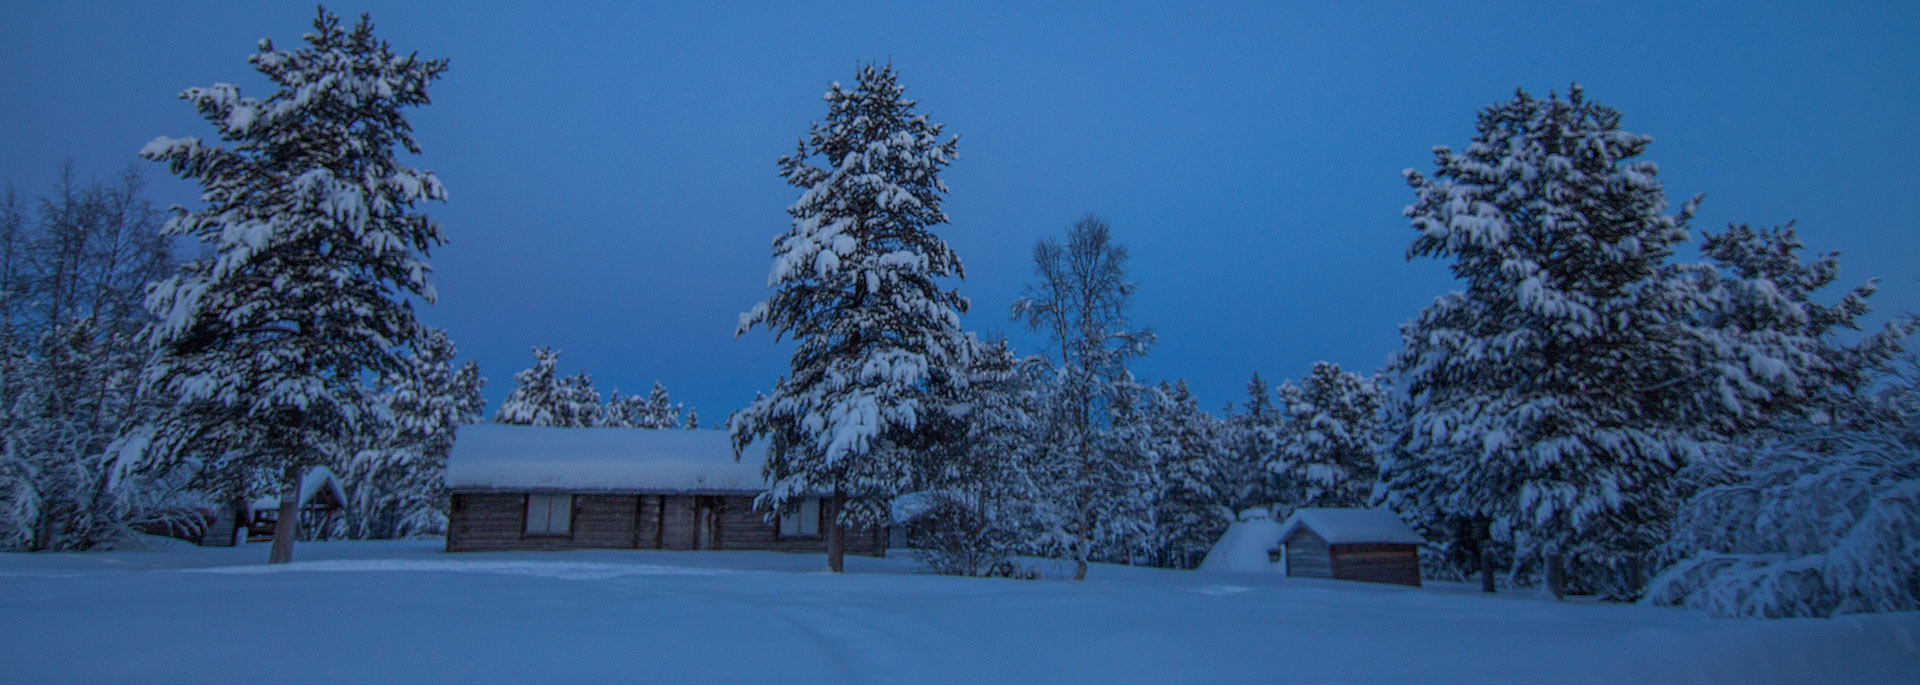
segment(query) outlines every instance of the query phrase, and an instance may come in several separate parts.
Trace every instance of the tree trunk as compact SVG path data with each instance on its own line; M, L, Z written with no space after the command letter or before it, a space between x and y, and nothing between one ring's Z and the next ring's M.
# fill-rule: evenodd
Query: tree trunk
M52 544L53 522L51 513L48 507L48 502L43 498L39 505L39 509L35 520L33 542L29 547L30 551L44 551L50 548Z
M1088 412L1083 403L1079 410L1079 419L1082 430L1078 445L1080 461L1080 484L1076 492L1078 497L1077 508L1078 519L1074 552L1075 566L1074 581L1084 581L1088 570L1093 529L1093 510L1094 486L1091 481L1093 468L1091 448L1086 437L1091 430Z
M840 512L844 505L844 496L837 492L829 500L828 524L827 539L827 554L829 570L834 573L844 573L845 542L846 531L840 522Z
M291 562L293 557L293 546L299 530L299 496L302 486L303 473L296 467L287 467L284 478L287 487L282 491L268 564Z
M1486 593L1496 593L1496 587L1493 569L1493 555L1491 549L1490 531L1488 529L1489 523L1483 522L1478 526L1477 535L1482 591Z
M1549 590L1557 600L1563 600L1566 593L1564 562L1560 553L1556 550L1548 552L1545 556L1545 564L1546 582Z
M1075 563L1074 581L1084 581L1089 565L1092 525L1088 511L1083 507L1080 513L1080 519L1077 527L1075 545L1073 551Z

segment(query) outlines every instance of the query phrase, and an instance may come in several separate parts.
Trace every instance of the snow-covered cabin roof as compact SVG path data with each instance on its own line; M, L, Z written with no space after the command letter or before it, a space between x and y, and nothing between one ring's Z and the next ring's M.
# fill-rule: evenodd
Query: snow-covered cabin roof
M1370 543L1393 544L1424 544L1425 540L1393 512L1385 509L1305 508L1297 510L1283 523L1277 539L1284 542L1302 528L1309 529L1330 544L1355 544Z
M756 443L743 450L737 462L727 432L712 430L613 428L565 428L500 425L474 425L460 428L448 459L445 478L449 489L584 491L721 492L760 491L768 487L761 473L766 446Z
M339 480L328 467L318 466L310 469L304 474L301 481L302 485L298 507L305 508L316 495L324 489L332 495L341 507L348 501ZM254 510L278 509L280 500L277 494L255 499L250 505Z

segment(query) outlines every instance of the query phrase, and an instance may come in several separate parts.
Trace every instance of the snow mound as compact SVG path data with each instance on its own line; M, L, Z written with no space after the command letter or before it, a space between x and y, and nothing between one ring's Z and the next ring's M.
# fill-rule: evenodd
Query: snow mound
M1252 520L1233 523L1207 554L1198 569L1207 572L1269 573L1282 572L1284 568L1270 560L1269 551L1277 545L1280 538L1281 524L1270 520Z
M449 489L557 490L578 491L757 492L768 488L762 473L765 445L752 444L736 458L728 434L723 431L657 430L626 428L568 428L495 425L463 426L447 459L446 484Z
M1284 540L1302 527L1309 529L1330 544L1378 543L1383 544L1424 544L1425 540L1392 511L1383 509L1304 508L1295 511L1281 526L1276 540Z
M930 490L907 493L893 498L890 503L891 520L896 525L910 524L927 515L943 503L954 500L953 495L944 491Z

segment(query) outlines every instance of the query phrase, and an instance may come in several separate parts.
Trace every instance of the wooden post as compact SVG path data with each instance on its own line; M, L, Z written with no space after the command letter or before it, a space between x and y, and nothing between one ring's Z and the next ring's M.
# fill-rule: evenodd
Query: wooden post
M655 529L652 547L656 549L664 549L664 539L665 519L667 515L667 495L656 495Z
M631 548L640 550L642 541L645 504L645 495L633 495L634 514L632 518L633 530Z
M291 562L294 542L299 530L299 495L301 490L303 474L301 468L290 466L285 469L284 481L286 485L280 500L273 541L271 545L268 564Z
M447 510L449 512L448 519L447 533L445 537L445 552L455 552L458 548L458 536L463 527L461 519L464 512L464 496L457 494L448 493Z

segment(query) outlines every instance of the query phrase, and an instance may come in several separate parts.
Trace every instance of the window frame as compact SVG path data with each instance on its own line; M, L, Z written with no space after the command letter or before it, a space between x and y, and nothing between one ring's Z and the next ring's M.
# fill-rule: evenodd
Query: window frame
M780 515L775 518L776 526L776 539L793 540L824 540L822 525L824 510L824 499L817 497L807 497L793 513ZM812 533L806 532L806 513L811 506L813 529ZM794 530L789 530L790 524Z
M552 493L528 493L523 503L522 536L529 538L568 538L573 536L573 527L575 496L569 493L560 494ZM562 526L558 531L553 528L553 507L564 498L566 513ZM533 517L536 497L544 501L544 523L540 529L535 529Z

